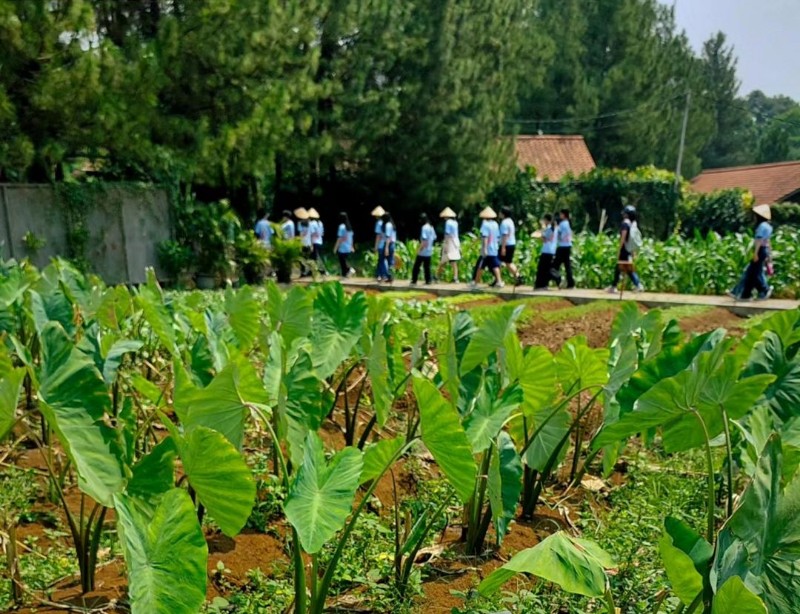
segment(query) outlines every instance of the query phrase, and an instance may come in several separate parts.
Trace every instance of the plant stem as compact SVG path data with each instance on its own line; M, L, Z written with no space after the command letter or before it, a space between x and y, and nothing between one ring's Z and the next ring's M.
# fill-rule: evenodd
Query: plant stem
M310 587L312 608L316 604L318 597L318 574L319 554L317 553L311 555L311 568ZM322 605L324 610L324 599Z
M727 461L727 480L728 484L727 493L727 516L730 517L733 513L733 491L734 487L733 480L733 458L731 441L728 417L727 413L723 407L721 407L723 422L725 437Z
M604 596L605 598L608 609L608 614L616 614L616 608L614 600L610 588L607 588Z
M702 428L704 437L707 468L707 540L712 546L715 542L714 538L715 528L715 493L713 463L713 459L708 431L704 421L698 412L694 410L694 414L697 418Z

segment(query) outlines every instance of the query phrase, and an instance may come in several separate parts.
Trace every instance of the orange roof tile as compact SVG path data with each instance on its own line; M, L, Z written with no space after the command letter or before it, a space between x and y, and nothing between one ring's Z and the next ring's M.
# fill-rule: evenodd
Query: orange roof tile
M709 193L720 189L741 188L749 190L754 196L757 203L767 203L782 202L796 195L800 201L800 161L794 162L775 163L705 170L691 181L692 187L696 192Z
M516 159L518 167L523 170L527 167L531 167L535 170L538 179L543 180L558 181L568 173L578 176L595 168L595 162L582 136L576 135L520 135L515 138Z

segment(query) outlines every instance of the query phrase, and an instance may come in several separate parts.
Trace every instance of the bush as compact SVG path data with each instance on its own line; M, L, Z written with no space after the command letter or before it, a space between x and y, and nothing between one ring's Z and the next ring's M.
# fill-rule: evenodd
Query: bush
M779 203L772 206L773 220L774 224L782 226L787 226L800 227L800 204L792 203Z
M683 202L680 213L681 220L680 227L683 236L689 237L699 232L704 237L711 232L723 235L733 233L740 233L745 231L751 226L750 221L749 209L754 203L753 197L748 191L740 189L726 189L707 194L690 194Z

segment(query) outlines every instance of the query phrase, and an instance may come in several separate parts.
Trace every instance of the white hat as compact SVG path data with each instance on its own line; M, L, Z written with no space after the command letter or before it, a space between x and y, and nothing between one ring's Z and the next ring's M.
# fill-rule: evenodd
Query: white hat
M319 213L317 212L315 208L311 207L313 208L311 208L307 210L307 214L309 219L319 219L320 217Z
M455 218L458 216L457 215L450 207L446 207L440 214L440 218Z
M375 217L379 217L383 216L386 212L380 205L372 209L371 216Z
M763 204L752 207L753 212L765 219L771 220L771 209L769 204Z
M300 207L296 209L293 212L296 218L300 220L307 220L309 216L308 217L308 212L304 207Z
M496 213L491 207L487 206L480 214L479 217L482 219L493 219L497 217Z

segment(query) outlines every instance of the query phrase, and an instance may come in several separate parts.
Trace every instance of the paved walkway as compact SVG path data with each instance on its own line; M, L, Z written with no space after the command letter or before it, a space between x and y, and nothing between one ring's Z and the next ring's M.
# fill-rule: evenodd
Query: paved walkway
M634 300L648 308L666 308L684 305L695 305L726 309L740 316L749 316L768 312L788 310L800 307L800 302L794 300L772 299L765 301L738 302L726 296L688 295L649 292L639 293L629 292L613 295L601 290L574 289L568 290L533 291L530 285L515 287L509 285L497 290L481 284L474 292L495 294L506 300L529 297L556 297L565 299L575 304L583 304L600 300ZM451 296L471 292L464 283L436 283L429 285L422 283L412 287L407 280L398 280L392 284L376 283L374 279L358 278L351 278L342 282L345 287L383 291L394 291L417 290L439 296ZM303 282L310 281L303 278Z

